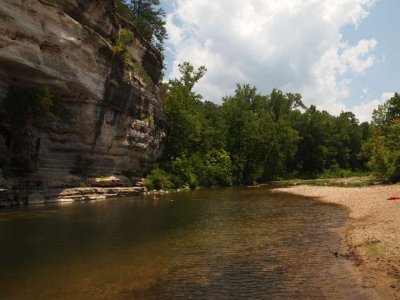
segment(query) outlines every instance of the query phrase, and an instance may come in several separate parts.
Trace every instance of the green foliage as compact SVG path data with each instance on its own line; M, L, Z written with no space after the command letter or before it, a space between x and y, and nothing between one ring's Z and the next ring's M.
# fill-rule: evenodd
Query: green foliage
M80 188L84 188L88 187L88 186L86 182L82 182L82 181L78 183L78 187Z
M125 48L126 47L132 43L134 39L134 35L131 31L122 28L122 29L119 30L118 39L118 44Z
M109 84L115 88L118 88L119 86L119 85L118 81L114 79L110 79L109 82Z
M294 128L299 132L300 136L299 148L296 154L295 162L296 162L295 168L304 176L309 177L317 176L327 170L331 170L332 168L356 170L364 171L366 167L367 157L361 155L363 143L369 138L369 128L367 123L360 124L353 114L349 112L344 112L337 116L333 116L325 112L318 111L315 106L312 106L302 114L297 116L293 123Z
M297 149L297 143L299 139L298 133L292 128L289 122L291 115L297 110L292 103L293 99L291 94L284 95L279 91L274 90L270 95L266 96L260 95L255 88L248 85L238 85L234 95L223 99L222 110L226 128L226 139L227 143L226 147L231 156L233 164L233 176L236 183L252 184L261 180L266 181L287 175L287 167L293 159Z
M372 151L382 151L377 148L364 146L371 135L368 122L360 124L352 112L343 112L338 116L333 116L324 111L317 110L315 106L307 107L303 104L301 95L283 92L275 89L268 95L261 95L254 86L246 85L238 85L233 95L224 97L222 106L202 100L202 96L193 91L193 86L205 75L206 67L194 68L190 63L186 62L179 65L180 77L170 81L161 88L164 93L164 109L169 125L164 155L160 162L160 167L164 170L175 187L188 186L214 186L236 184L251 184L298 176L306 178L327 177L345 177L366 171L366 162L370 159ZM399 176L399 155L369 164L383 164L386 171ZM394 127L386 130L391 142L385 142L383 146L398 145L400 133Z
M148 121L149 127L153 128L155 125L154 116L152 115L150 115L148 119Z
M371 158L368 164L370 168L374 173L376 177L383 180L383 179L387 178L388 168L389 170L390 163L388 158L390 153L384 144L384 140L383 136L375 135L369 142L370 144Z
M231 174L232 172L232 165L229 153L222 149L220 150L213 149L206 154L204 161L204 168L199 179L200 185L207 186L218 186L220 185L227 186L232 184L232 178Z
M192 155L189 159L185 156L184 156L173 159L170 164L170 172L175 175L172 179L175 187L182 187L184 186L195 187L199 184L198 179L197 173L199 170L199 164L195 163L200 159L196 155ZM200 165L201 168L201 162Z
M373 113L373 125L381 130L384 130L388 128L392 123L394 121L400 118L400 95L396 92L395 95L383 104L378 107Z
M196 82L202 78L206 71L204 67L196 69L190 64L186 62L178 66L181 72L181 78L170 80L164 87L166 94L164 101L164 110L170 126L168 131L162 166L166 170L172 175L171 179L175 187L188 186L193 188L200 185L205 186L230 185L232 180L231 175L232 164L230 158L229 153L223 149L224 144L222 130L221 126L215 126L219 121L220 108L208 102L204 103L201 100L201 96L192 91Z
M147 72L144 68L142 64L134 60L131 56L127 56L130 62L137 73L144 81L147 85L152 85L153 83L153 81Z
M170 81L170 85L172 86L177 85L186 89L190 92L196 83L204 76L207 71L207 69L203 66L201 66L197 69L195 69L193 65L192 65L188 62L182 62L184 63L178 65L179 70L181 74L181 76L178 80L174 80Z
M160 0L116 0L116 7L119 13L134 24L141 35L147 40L154 43L157 48L162 52L164 48L164 41L167 37L165 17L165 12L160 6Z
M337 164L332 166L328 169L324 170L322 174L318 175L318 178L323 178L321 179L328 178L340 178L357 177L364 176L368 175L368 173L359 171L354 171L347 169L341 169Z
M373 185L374 181L369 177L365 176L363 177L359 177L345 178L347 177L340 178L336 177L328 178L306 179L302 179L282 180L271 182L272 186L282 187L286 187L300 185L330 186L351 187L361 187Z
M126 29L122 28L121 28L118 33L118 34L115 45L114 44L112 49L114 53L115 54L126 54L126 47L132 43L134 39L134 34L130 31Z
M176 157L183 157L190 153L196 153L201 146L202 136L204 132L203 128L207 127L207 122L201 110L202 105L201 96L192 91L195 81L201 78L201 73L204 74L204 67L194 71L192 66L186 63L179 66L182 73L181 79L170 80L166 86L167 94L163 104L164 111L170 126L166 142L166 159L170 161Z
M147 85L154 84L151 78L141 63L135 60L132 56L127 50L127 46L131 44L134 39L134 35L131 31L121 28L118 33L118 36L116 42L112 47L113 54L117 56L122 60L123 64L130 64L131 67L133 67L137 74L144 80ZM109 84L118 89L119 83L114 79L110 79Z
M368 164L371 169L377 178L385 181L396 182L400 180L400 97L397 92L394 96L385 103L379 106L373 113L372 136L364 146L363 151L370 159Z
M114 3L115 1L116 8L119 14L128 20L133 21L133 19L132 12L130 8L126 3L126 1L122 0L115 0Z
M169 190L174 188L175 187L171 179L169 174L163 170L159 169L160 168L156 168L151 171L151 173L146 177L145 181L145 185L148 189L153 190L161 190L161 189L165 190Z

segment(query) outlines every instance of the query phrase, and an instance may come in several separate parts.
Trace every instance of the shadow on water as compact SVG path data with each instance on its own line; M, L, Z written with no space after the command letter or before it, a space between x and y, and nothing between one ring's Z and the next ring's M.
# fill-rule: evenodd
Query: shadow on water
M232 189L174 194L163 197L158 201L142 198L125 199L85 203L78 203L67 206L49 206L2 210L0 214L0 299L275 299L367 299L368 295L361 285L348 262L332 255L340 248L340 237L337 230L342 229L346 221L346 212L342 207L284 194L270 193L266 188L254 189Z

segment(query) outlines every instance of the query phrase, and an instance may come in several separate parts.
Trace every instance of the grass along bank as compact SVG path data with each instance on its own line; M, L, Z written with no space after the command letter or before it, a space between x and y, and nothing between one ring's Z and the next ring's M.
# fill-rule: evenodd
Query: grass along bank
M363 187L378 184L377 180L371 176L353 176L355 177L339 178L327 178L305 179L298 179L282 180L272 181L269 185L276 187L287 187L303 185L318 186L325 186L348 187Z

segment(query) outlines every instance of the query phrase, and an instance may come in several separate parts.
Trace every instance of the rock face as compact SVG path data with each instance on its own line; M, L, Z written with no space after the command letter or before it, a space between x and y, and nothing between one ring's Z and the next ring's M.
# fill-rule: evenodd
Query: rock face
M35 174L67 174L76 166L78 154L82 159L93 161L93 172L99 174L119 174L128 170L134 173L143 174L161 153L165 124L157 85L160 79L162 67L162 59L159 53L137 33L133 25L121 18L116 12L113 0L0 0L0 116L6 112L1 111L1 104L7 96L10 88L28 88L46 85L63 103L72 117L67 121L56 121L45 128L29 128L23 133L26 141L24 148L25 155L33 162ZM133 42L126 47L131 59L128 63L112 51L122 27L134 33ZM0 117L0 150L11 146L7 141L15 132L9 124L5 124Z

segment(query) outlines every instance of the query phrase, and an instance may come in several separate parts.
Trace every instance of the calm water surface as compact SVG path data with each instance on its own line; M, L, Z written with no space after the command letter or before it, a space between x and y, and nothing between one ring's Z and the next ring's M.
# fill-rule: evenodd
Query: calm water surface
M333 254L341 246L338 232L346 222L346 212L341 207L283 194L273 194L264 189L230 189L228 190L193 192L167 196L155 203L151 199L137 198L81 203L60 206L52 205L0 210L0 299L277 299L366 299L368 296L346 260L336 258Z

